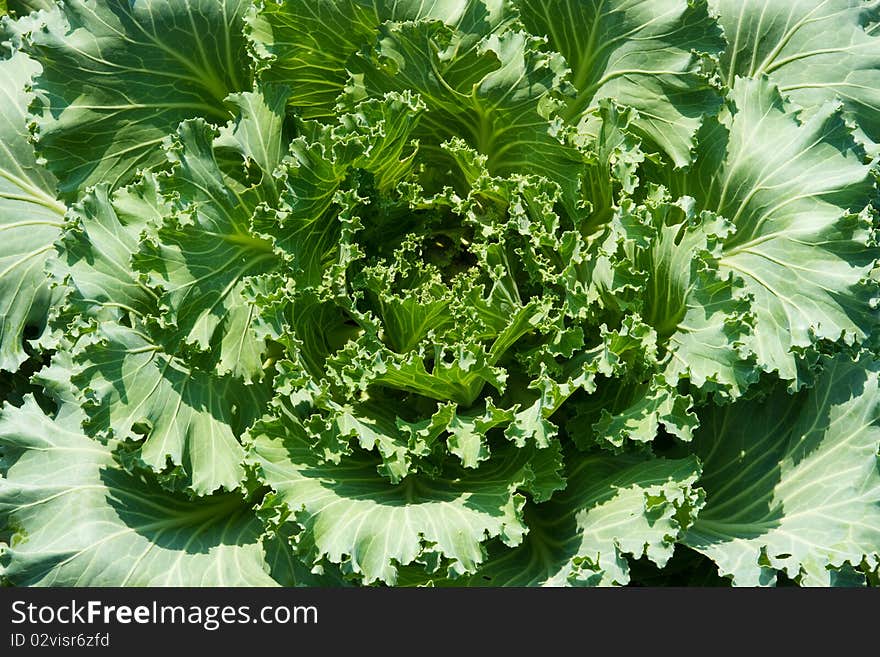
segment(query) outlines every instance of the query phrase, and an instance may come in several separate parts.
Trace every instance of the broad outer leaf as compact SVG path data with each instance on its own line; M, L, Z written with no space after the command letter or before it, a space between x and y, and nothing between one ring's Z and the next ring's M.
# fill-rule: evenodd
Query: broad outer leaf
M520 547L492 552L490 560L466 583L483 586L595 586L624 585L629 582L629 567L625 555L646 556L662 568L673 554L675 542L693 521L702 504L702 493L695 485L701 468L694 457L677 460L643 459L623 456L595 455L575 457L566 472L567 488L546 503L526 506L525 518L530 531Z
M277 540L262 538L264 528L239 494L226 493L199 500L167 494L153 481L126 472L113 460L112 443L105 445L86 437L78 428L79 412L64 412L54 420L46 415L29 395L20 409L7 405L0 412L0 447L7 455L7 465L0 480L0 522L13 531L11 544L0 550L0 575L16 586L268 586L297 583L288 579L275 582L267 556L277 553Z
M709 408L704 413L693 445L705 468L699 484L706 489L707 503L684 542L715 560L721 575L732 577L735 584L749 586L774 583L777 569L807 585L830 585L834 570L847 563L858 568L864 558L872 569L880 559L880 471L878 465L880 434L880 364L866 357L856 363L843 356L829 362L815 387L791 397L782 390L761 401L741 402L722 408Z
M238 152L247 165L254 164L260 169L264 184L274 186L272 175L281 162L285 147L284 131L285 105L290 91L286 86L264 85L255 90L230 95L226 100L239 110L235 119L223 129L214 144L216 148L228 148Z
M142 320L158 312L157 296L140 279L139 274L131 269L131 256L138 251L139 239L151 220L156 221L170 210L159 195L154 178L149 176L138 183L119 190L111 198L107 184L99 184L89 191L71 209L62 235L56 244L57 257L50 259L47 267L57 281L68 286L72 292L68 299L76 312L119 321L128 312Z
M135 330L111 323L104 323L85 345L77 345L73 383L85 394L86 427L90 434L113 437L120 440L144 438L139 457L158 473L164 471L170 459L171 465L183 465L197 494L208 494L222 487L228 490L236 489L244 476L243 463L244 451L237 439L238 433L260 414L264 402L262 389L243 385L231 377L219 377L192 368L175 356L167 354Z
M446 574L459 575L473 571L486 557L481 543L496 536L508 546L519 544L526 530L520 512L525 499L517 490L531 491L538 499L547 499L553 491L564 485L558 476L562 458L557 447L540 450L506 447L475 471L467 471L454 464L442 478L431 478L412 475L393 486L376 471L376 458L368 455L350 456L338 464L321 462L302 426L292 414L282 411L279 417L261 420L250 432L251 441L248 461L256 466L259 478L275 490L304 531L298 539L300 551L309 561L329 560L367 583L378 581L395 584L398 564L433 564L434 571L445 562Z
M868 27L880 18L880 3L875 1L853 0L710 0L730 45L721 58L721 74L730 85L737 76L756 77L767 75L778 84L782 93L810 114L830 99L841 99L847 115L856 121L862 136L869 140L869 150L876 154L880 148L880 56L880 36Z
M159 288L161 302L167 315L166 323L172 326L169 348L173 349L181 342L206 350L213 348L219 374L232 373L248 381L260 376L264 344L251 327L256 310L244 296L245 277L270 272L279 264L271 243L252 234L250 227L256 207L262 198L255 189L237 190L223 174L215 157L214 146L215 130L199 119L184 121L177 130L175 143L168 153L177 166L161 183L164 192L175 196L175 211L165 218L153 237L142 242L140 251L133 259L133 267L147 276L151 284ZM278 127L276 123L264 126L267 131ZM256 157L264 159L272 157L264 154Z
M705 0L515 0L527 29L536 36L547 36L549 47L563 55L571 69L571 82L577 91L566 112L570 121L593 120L584 112L596 108L599 99L610 98L623 105L635 108L639 114L633 124L636 131L661 148L678 167L690 163L694 137L704 116L717 110L720 100L703 70L701 55L717 56L725 46L720 30L708 11Z
M24 334L28 327L43 328L51 298L43 268L62 226L65 207L55 196L55 178L38 164L28 137L25 112L33 97L26 89L34 75L40 72L40 66L24 54L17 52L9 58L0 60L0 371L15 371L27 357L24 347Z
M766 371L776 371L786 380L797 379L795 350L806 348L817 340L862 342L877 323L877 313L872 307L878 292L867 280L878 254L869 216L858 215L872 198L874 187L870 169L835 104L826 104L803 123L783 101L774 85L766 78L755 80L740 78L734 83L729 107L702 134L694 170L673 179L674 190L694 196L700 206L727 218L737 231L726 241L720 261L722 273L731 272L745 281L744 291L753 297L754 333L749 345Z
M35 30L25 48L44 68L35 85L45 97L45 105L36 117L39 152L58 179L61 192L72 197L93 183L105 181L115 188L131 180L138 170L164 163L161 141L184 119L199 116L224 121L231 117L223 103L228 93L249 89L249 59L242 30L242 14L249 4L243 0L148 0L133 3L80 0L68 0L46 18L46 29Z

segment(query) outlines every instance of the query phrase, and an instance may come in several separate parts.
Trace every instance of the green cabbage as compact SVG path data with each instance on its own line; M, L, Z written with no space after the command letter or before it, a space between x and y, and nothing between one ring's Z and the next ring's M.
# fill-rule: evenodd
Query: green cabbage
M0 35L0 581L17 586L516 585L867 584L880 577L880 363L877 219L880 119L880 3L855 0L180 0L9 2Z

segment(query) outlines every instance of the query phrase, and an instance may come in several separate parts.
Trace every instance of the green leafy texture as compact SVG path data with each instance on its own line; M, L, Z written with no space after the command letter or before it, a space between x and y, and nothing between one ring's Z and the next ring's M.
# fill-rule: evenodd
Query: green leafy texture
M354 385L361 390L367 385L377 385L413 393L441 401L453 401L465 407L473 405L487 383L503 392L506 375L499 363L522 337L537 330L547 316L547 309L537 300L522 305L513 278L511 261L497 245L491 245L481 257L493 284L487 293L482 286L475 286L467 275L446 289L439 276L431 276L431 269L408 265L406 257L420 257L408 245L395 253L395 262L370 268L368 286L378 299L382 320L392 319L386 332L391 343L411 344L416 337L420 341L408 352L398 354L384 346L369 332L327 362L328 373L344 385L350 371L368 373ZM448 315L433 313L433 303L425 304L413 318L414 333L400 333L399 313L403 301L386 291L402 287L412 289L414 293L409 299L439 298L450 310Z
M251 234L251 219L263 196L254 188L236 189L222 173L214 155L215 130L198 118L181 123L176 134L177 142L169 150L169 156L176 165L172 173L161 180L163 193L174 196L175 211L166 216L154 236L144 241L133 261L134 268L146 275L150 285L158 289L163 312L173 324L171 334L166 340L171 351L181 342L205 350L213 348L211 356L217 360L217 374L231 373L249 382L262 374L261 363L265 346L252 327L256 310L244 295L245 277L272 272L279 264L271 243ZM276 121L263 126L267 130L280 130L280 118L275 115ZM265 160L272 157L259 144L253 144L261 152L256 156ZM273 143L278 139L267 136L266 140Z
M360 333L359 328L351 326L347 321L343 310L334 304L319 302L314 293L303 293L292 302L285 294L270 307L262 297L260 302L269 334L287 347L289 357L300 367L316 380L320 380L326 371L325 366L327 358L338 351L349 341L358 337Z
M441 478L410 476L394 487L376 472L374 460L367 455L350 457L338 465L321 463L297 417L282 407L277 418L261 419L250 432L251 442L248 460L256 466L258 475L289 507L294 521L303 528L297 547L305 560L339 563L344 572L370 583L378 581L395 584L398 566L416 562L436 571L445 563L444 575L459 575L473 571L485 559L482 543L495 536L510 546L520 543L526 530L520 514L525 499L518 490L528 491L538 499L546 499L564 484L558 472L562 465L559 450L507 449L472 474L451 465Z
M567 316L583 320L589 319L595 322L608 303L614 304L616 299L632 295L642 284L627 259L619 257L621 235L614 224L604 226L602 232L587 241L577 232L569 232L564 235L559 246L559 253L564 263L558 279L564 288L565 310Z
M461 460L463 466L467 468L477 468L478 464L488 459L490 455L487 438L487 431L515 420L515 416L508 410L496 408L490 399L486 401L486 410L474 412L451 413L446 428L449 434L446 441L447 449Z
M578 414L566 427L579 446L587 447L596 441L605 442L620 449L627 440L644 443L653 442L662 425L668 433L689 442L698 423L692 409L694 400L689 396L680 394L666 382L662 375L655 375L650 382L643 384L628 384L621 382L614 386L601 387L588 401L574 404Z
M286 86L264 85L253 91L233 94L226 98L228 102L237 108L237 114L234 120L222 129L214 144L217 149L229 149L240 154L246 165L257 165L261 177L260 184L270 186L274 192L274 182L272 177L281 161L285 150L285 141L284 122L286 117L285 104L290 91Z
M0 575L16 586L267 586L296 584L294 580L275 581L272 577L273 565L266 556L278 551L277 539L263 537L263 527L239 494L222 494L199 500L164 493L154 481L124 471L113 458L113 443L105 445L84 436L79 428L79 413L66 409L54 420L43 412L32 397L27 397L21 408L5 405L0 413L0 445L7 456L0 483L0 525L13 531L11 543L1 548Z
M294 281L298 292L320 286L324 278L325 269L338 259L340 244L346 221L355 222L351 212L360 199L355 193L348 193L343 184L352 170L361 169L373 175L380 189L389 189L410 170L416 147L412 142L411 132L417 124L424 106L412 93L393 94L359 103L352 112L339 115L337 124L330 126L309 122L303 125L303 135L293 140L279 172L284 180L280 206L275 213L255 220L255 230L273 242L276 248L289 262L288 278Z
M412 413L400 407L399 395L393 390L373 387L354 398L359 400L342 403L335 401L336 397L344 400L345 394L331 395L325 390L314 398L313 403L318 413L310 418L307 425L316 448L325 461L339 463L341 458L351 457L353 440L363 449L377 451L382 459L376 470L395 484L411 473L436 470L436 466L431 462L423 462L422 457L431 457L438 450L442 452L443 443L437 441L455 421L456 404L450 403L437 405L426 399L415 398L413 402L429 419L408 420L401 416L412 417ZM372 381L373 373L365 372L361 376L368 381ZM485 440L485 436L478 436L479 441Z
M421 298L412 294L406 296L396 295L392 289L380 290L378 296L379 310L388 341L394 350L399 353L405 353L412 350L433 331L440 331L448 326L453 320L449 308L451 301L448 297L448 290L441 285L435 285L431 294Z
M52 300L43 268L62 226L66 206L55 197L56 180L38 163L28 137L25 112L35 94L26 90L33 76L39 73L41 67L26 55L16 52L10 58L0 60L0 239L0 339L0 371L14 372L28 357L24 347L25 333L31 327L37 335L42 330Z
M630 576L626 554L638 558L645 556L662 568L670 558L676 542L692 523L703 503L702 491L694 485L701 471L697 460L693 457L677 460L649 459L621 456L592 455L579 457L566 471L566 489L545 503L526 506L525 517L529 532L521 546L514 549L498 549L490 553L490 559L472 578L460 583L479 586L603 586L628 584Z
M342 458L351 456L353 439L364 450L376 450L383 460L376 470L396 485L406 476L418 472L435 472L435 460L447 451L457 457L465 468L475 468L490 456L487 431L494 428L508 426L509 437L522 447L539 432L529 425L515 407L508 409L497 408L490 398L482 405L486 408L461 409L454 403L443 403L433 406L415 400L431 417L423 420L409 421L401 417L398 412L409 415L405 409L396 409L396 400L373 388L362 402L341 404L320 395L313 401L322 414L312 415L307 424L314 444L324 460L338 464ZM534 442L543 448L551 445L550 439Z
M31 12L42 10L50 10L54 8L55 4L50 0L4 0L4 3L10 12L18 16L24 16Z
M592 449L597 442L604 447L621 448L627 440L644 443L653 441L662 425L668 433L686 441L690 440L698 421L692 410L694 401L690 395L678 393L675 379L668 381L662 373L670 359L669 353L659 360L658 331L640 320L638 314L628 314L618 331L604 331L603 340L596 348L581 351L575 362L582 361L583 365L568 382L560 386L550 396L560 396L549 406L553 410L577 388L583 388L588 397L567 404L573 415L566 425L569 435L581 449ZM654 275L674 276L674 272L661 266L643 273L648 285L638 293L649 311L655 300L650 296L658 294L658 288L651 283ZM668 299L661 299L664 309L676 308ZM682 250L675 253L684 254L686 263L693 253ZM678 281L668 282L670 290ZM673 224L675 232L682 226ZM659 240L649 243L661 246ZM605 378L597 380L597 375Z
M777 569L804 585L830 585L835 571L848 563L856 567L864 560L875 569L880 558L880 476L878 466L880 403L879 364L867 357L855 362L843 356L825 363L824 372L813 388L792 397L780 389L765 400L738 403L724 408L708 408L702 415L702 426L694 441L695 452L705 465L700 484L706 491L707 504L683 542L713 559L722 575L731 576L735 584L747 586L774 584Z
M415 349L425 340L434 335L439 337L451 330L456 320L453 310L457 291L445 283L442 269L433 263L424 261L430 252L424 243L428 239L419 240L417 235L411 233L395 251L392 258L380 260L363 268L354 279L354 286L363 290L383 328L383 340L395 353L404 354ZM435 238L436 244L443 244L444 235L438 234ZM387 239L386 233L379 235L378 240ZM407 293L402 295L399 291L405 289ZM372 245L366 243L367 250Z
M422 153L436 161L434 167L448 157L443 143L461 137L486 158L486 167L492 175L503 177L515 173L541 175L558 182L565 190L564 201L572 216L580 200L581 177L584 158L576 149L564 143L557 124L551 118L554 99L562 84L566 68L558 55L540 50L542 41L524 32L510 31L487 36L477 48L461 51L456 48L456 32L441 23L421 21L383 25L376 46L348 62L352 77L347 104L365 95L374 97L390 91L415 90L428 107L414 135L420 139ZM451 184L448 176L441 184Z
M357 438L362 449L377 450L383 459L377 470L396 484L410 472L431 472L434 466L421 460L446 451L458 457L466 468L475 468L490 457L488 431L497 428L521 450L533 445L542 450L556 445L557 426L548 419L569 396L580 387L595 392L594 378L597 372L613 376L651 348L653 332L642 324L629 327L632 335L608 332L603 343L585 355L583 370L574 374L563 386L547 380L550 389L543 394L522 390L513 391L501 408L489 398L478 400L485 381L503 392L506 370L491 365L492 359L503 353L523 335L532 331L545 315L537 304L531 303L511 316L507 310L499 314L499 324L494 330L501 333L490 350L444 346L441 337L440 344L399 358L376 341L362 339L351 343L323 364L329 379L318 378L326 388L311 398L314 405L327 413L310 419L312 438L323 458L337 464L351 453L349 440ZM614 421L618 426L605 439L622 445L624 437L647 442L653 439L660 423L687 441L696 419L689 410L692 403L688 396L680 396L657 376L651 399L640 406L640 387L630 389L632 408L622 407ZM430 420L406 421L400 415L412 418L414 410ZM395 392L414 393L402 405ZM440 400L440 406L422 403L429 399ZM540 381L528 387L539 389L545 384ZM339 404L334 399L359 400Z
M873 197L874 187L869 165L863 164L864 151L856 144L836 105L827 103L802 124L784 103L772 81L738 78L732 91L730 103L717 122L704 130L693 172L672 175L673 190L696 197L698 205L728 219L737 230L725 243L720 263L722 273L731 272L744 281L744 291L753 297L754 333L748 345L765 371L778 371L780 378L795 381L798 377L795 353L819 340L862 342L878 320L873 306L877 287L866 280L878 255L869 214L858 214Z
M158 312L158 298L131 269L131 257L137 251L140 237L151 221L159 220L169 209L158 192L154 178L147 177L138 183L119 190L111 198L107 184L97 185L72 207L65 225L63 234L56 244L57 257L49 260L48 269L58 282L67 286L72 291L68 298L73 312L96 316L106 320L119 321L126 317L135 317L143 320Z
M397 358L389 354L389 361L382 360L380 355L369 355L375 363L375 377L371 379L371 383L422 395L441 401L454 401L468 407L475 401L487 382L497 389L503 389L505 376L503 370L492 365L484 349L477 346L462 346L440 351L431 366L425 363L433 357L416 352L406 357Z
M563 55L571 70L571 82L576 90L563 113L571 122L581 121L588 125L596 119L592 115L600 100L610 98L639 112L632 124L636 131L661 149L678 168L690 164L695 135L705 115L714 113L719 105L719 96L708 80L706 59L715 58L726 46L721 32L703 0L515 0L527 29L533 34L547 37L549 47Z
M639 187L640 167L650 155L644 152L635 124L638 114L631 108L621 106L608 97L597 100L595 109L591 113L593 120L582 122L572 140L587 153L592 153L592 166L588 166L585 172L585 192L593 215L587 220L588 230L594 230L606 222L622 196L631 196Z
M529 384L529 388L539 392L539 397L530 408L520 415L520 420L540 421L543 426L539 433L549 436L556 431L546 418L553 414L575 393L582 390L588 395L593 395L602 387L598 398L608 396L616 402L625 400L615 411L622 414L617 420L624 420L627 406L633 399L633 382L643 393L646 389L659 394L661 401L667 393L678 400L673 403L673 407L687 400L678 396L659 378L654 379L652 388L641 387L641 382L651 371L656 364L657 345L655 331L640 321L636 315L627 315L618 329L610 330L604 324L599 327L600 342L586 349L581 340L565 348L577 351L575 356L562 367L552 365L559 382L548 374L550 370L546 361L541 364L540 374ZM588 449L593 443L593 434L583 424L576 413L568 433L577 445ZM594 416L588 420L591 426L601 418L595 414L588 397L587 402L575 402L569 405L567 411L577 413L579 406L583 417ZM606 385L602 378L616 381L616 385ZM517 424L507 431L509 435L516 431ZM643 435L636 439L651 440ZM685 417L681 417L683 429Z
M846 115L858 124L860 137L867 138L870 151L876 155L880 138L880 38L872 27L880 17L880 3L853 0L710 0L730 44L721 59L721 75L731 85L736 76L752 77L769 76L780 88L781 93L809 113L834 98L842 100Z
M52 273L72 289L67 298L70 307L60 314L59 321L75 320L67 335L75 341L62 347L75 350L75 383L87 399L88 431L95 435L112 434L121 439L144 439L139 456L156 471L164 472L169 458L173 466L182 464L195 491L206 494L221 486L231 490L244 477L241 465L243 454L234 425L259 415L263 397L258 389L211 375L176 356L176 350L166 351L148 335L155 317L160 313L160 299L129 265L142 234L172 213L153 176L116 191L110 199L106 185L99 185L73 208L63 236L57 246L59 257L49 262ZM95 326L76 319L78 314L94 317L101 325L94 336ZM78 343L77 332L84 336Z
M85 395L86 427L89 434L116 438L144 440L138 456L157 473L165 471L168 461L174 466L183 465L194 491L202 495L211 493L221 487L232 491L242 482L244 451L237 439L238 433L259 415L265 403L263 390L256 386L246 386L231 377L218 377L194 368L150 342L137 330L107 322L77 345L73 383Z
M59 179L59 187L64 196L73 197L88 186L103 181L115 188L133 179L136 171L164 163L164 155L158 144L182 120L198 116L224 121L230 118L224 100L229 93L250 87L250 62L242 29L242 14L250 4L242 0L190 0L186 2L163 0L129 3L68 0L57 11L47 15L45 28L35 30L26 42L26 51L40 61L44 69L35 84L44 101L35 119L39 154L46 159L50 169Z
M717 560L716 583L770 583L781 569L787 582L841 586L875 583L880 569L877 400L880 396L876 162L872 162L873 90L842 86L870 82L880 4L819 0L812 5L747 2L729 12L727 0L490 0L320 0L71 2L1 22L0 84L13 102L0 108L0 144L13 144L0 170L0 231L42 240L21 218L55 212L44 243L9 241L35 253L32 280L44 291L13 302L28 320L0 338L28 355L0 384L0 578L5 584L266 584L605 585L698 582ZM734 38L724 72L715 67L724 42L713 5ZM761 71L736 69L754 46L769 63ZM18 291L18 272L0 270L0 287ZM54 199L58 183L40 159L60 175L68 208ZM820 27L839 26L824 54Z
M322 410L328 411L327 417L313 416L308 423L316 449L321 451L323 459L338 464L342 456L351 455L351 441L355 440L363 450L376 450L382 456L382 464L377 466L377 471L388 477L391 483L396 484L413 470L411 452L400 426L400 420L393 412L390 406L374 400L361 403L339 404L330 399L317 402Z
M374 41L379 26L386 21L416 21L422 19L442 20L460 32L459 47L465 49L472 47L480 37L509 19L502 10L503 0L444 0L426 3L421 0L264 0L248 17L248 34L262 68L261 77L264 81L291 85L290 104L299 109L306 118L334 118L335 105L348 80L347 61L352 54Z
M623 201L613 220L623 254L619 264L612 259L612 266L625 268L622 278L635 275L643 284L624 288L615 301L623 307L638 309L645 321L657 331L658 341L666 351L664 373L671 383L686 377L697 388L736 398L758 377L755 366L746 344L752 331L749 300L741 282L730 273L719 270L723 244L735 231L728 221L709 212L697 213L693 199L684 198L672 203L662 189L650 190L644 204Z

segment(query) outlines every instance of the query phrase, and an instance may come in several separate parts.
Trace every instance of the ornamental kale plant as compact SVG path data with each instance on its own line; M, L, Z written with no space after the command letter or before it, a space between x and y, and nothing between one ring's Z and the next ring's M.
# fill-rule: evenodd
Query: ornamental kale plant
M880 156L880 2L842 0L8 0L0 34L0 530L0 576L7 585L374 585L877 584L880 561L880 341L878 335L877 161Z

